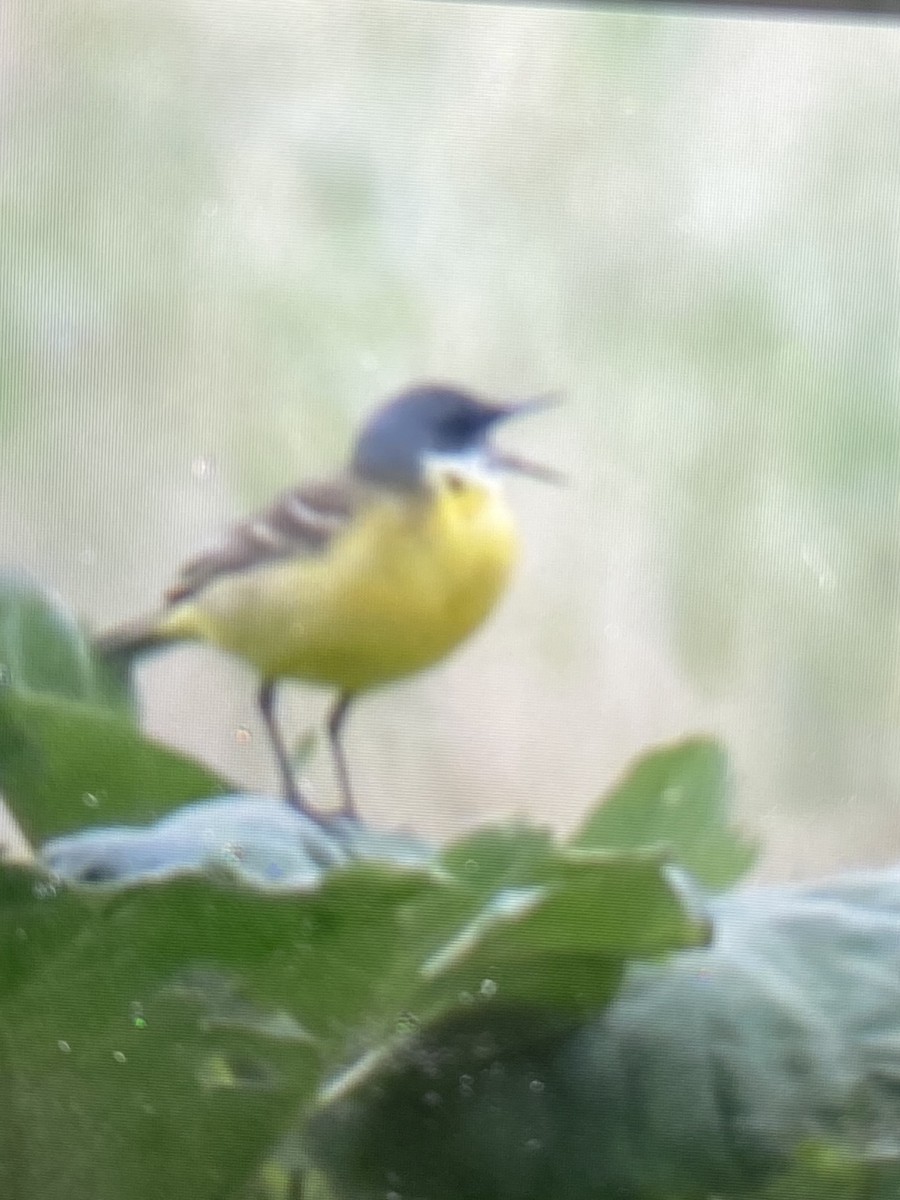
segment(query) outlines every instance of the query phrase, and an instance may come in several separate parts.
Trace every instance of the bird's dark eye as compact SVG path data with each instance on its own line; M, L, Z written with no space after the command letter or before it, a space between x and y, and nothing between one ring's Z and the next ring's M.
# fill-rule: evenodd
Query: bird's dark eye
M451 471L446 474L446 485L449 490L454 493L461 493L465 488L465 480L461 474Z
M441 425L439 438L441 442L448 447L462 447L469 443L478 433L478 428L469 418L459 415L455 415L444 420Z

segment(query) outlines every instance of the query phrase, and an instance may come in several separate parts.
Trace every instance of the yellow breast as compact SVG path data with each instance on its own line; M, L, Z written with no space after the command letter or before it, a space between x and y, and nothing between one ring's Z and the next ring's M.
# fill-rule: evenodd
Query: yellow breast
M190 604L199 634L251 662L266 679L292 677L350 691L367 689L423 669L445 656L484 621L505 589L519 548L514 522L501 491L491 483L453 473L441 476L427 495L417 497L386 495L374 502L322 555L290 560L221 579Z

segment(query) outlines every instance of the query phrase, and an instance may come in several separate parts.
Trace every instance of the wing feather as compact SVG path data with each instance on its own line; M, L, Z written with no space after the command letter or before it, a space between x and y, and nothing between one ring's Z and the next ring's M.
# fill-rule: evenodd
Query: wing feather
M243 520L229 529L218 542L183 566L176 582L166 594L166 601L173 603L191 597L222 576L241 573L259 566L291 558L324 553L337 535L343 531L369 497L370 490L347 476L331 480L302 484L281 494L268 508Z

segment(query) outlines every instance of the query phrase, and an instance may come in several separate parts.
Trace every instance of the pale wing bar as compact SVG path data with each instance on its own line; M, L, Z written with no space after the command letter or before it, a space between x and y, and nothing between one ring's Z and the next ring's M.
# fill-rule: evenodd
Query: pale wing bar
M194 595L220 576L244 572L263 564L324 551L334 537L346 527L363 499L359 489L349 485L349 480L333 481L301 485L282 494L269 508L242 521L231 528L218 543L183 566L178 580L165 595L168 602L176 602Z

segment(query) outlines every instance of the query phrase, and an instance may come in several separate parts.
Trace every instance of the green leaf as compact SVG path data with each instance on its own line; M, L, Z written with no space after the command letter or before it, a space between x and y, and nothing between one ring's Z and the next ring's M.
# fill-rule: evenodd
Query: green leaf
M713 888L728 886L746 872L755 859L756 847L728 825L733 792L727 756L719 744L708 738L693 738L652 751L636 763L589 817L571 845L591 849L632 849L667 846L679 863L701 882Z
M590 1013L602 1007L616 991L623 963L629 958L653 956L672 948L705 944L710 930L699 914L692 913L667 875L665 860L658 854L577 854L558 852L554 858L544 862L529 883L496 891L474 918L422 965L422 976L457 994L503 999L503 1003L544 1005L570 1012Z
M556 847L543 831L521 829L477 834L424 866L362 861L321 873L317 886L273 891L192 874L124 887L72 887L28 869L0 866L0 944L3 948L0 1018L7 1128L15 1131L15 1158L0 1166L0 1194L13 1200L61 1200L83 1195L96 1200L216 1200L241 1196L275 1151L282 1136L436 1019L526 1001L558 1012L567 1025L610 999L626 959L699 942L707 930L681 901L659 857L638 854L576 855ZM516 908L515 898L530 894L537 902ZM298 838L309 824L297 816Z
M12 1200L62 1199L67 1196L154 1198L231 1196L264 1156L291 1110L316 1081L316 1050L309 1038L273 1009L233 1001L240 1022L221 997L232 983L224 968L238 962L263 995L266 978L287 983L303 956L287 952L303 937L303 916L287 898L230 896L208 886L185 883L119 897L101 914L91 913L77 896L64 890L35 904L62 910L62 920L73 924L78 909L82 924L65 948L32 964L23 985L2 1003L3 1027L7 1034L4 1090L19 1143L12 1178L0 1179L3 1196ZM32 924L19 923L31 941Z
M39 584L18 572L0 572L0 683L19 692L37 692L134 714L134 699L128 674L114 665L103 662L93 654L90 644L75 618L59 599Z
M28 866L7 863L0 871L0 1002L10 992L19 987L34 968L48 962L73 939L88 916L84 905L74 900L68 903L44 903L57 897L57 885Z
M849 1153L820 1141L809 1140L798 1147L788 1168L770 1185L763 1189L759 1200L872 1200L878 1194L877 1169ZM897 1180L887 1195L896 1196Z
M153 819L187 802L233 790L228 784L198 763L143 736L125 715L50 693L26 692L0 687L0 789L25 834L34 842L87 826Z

